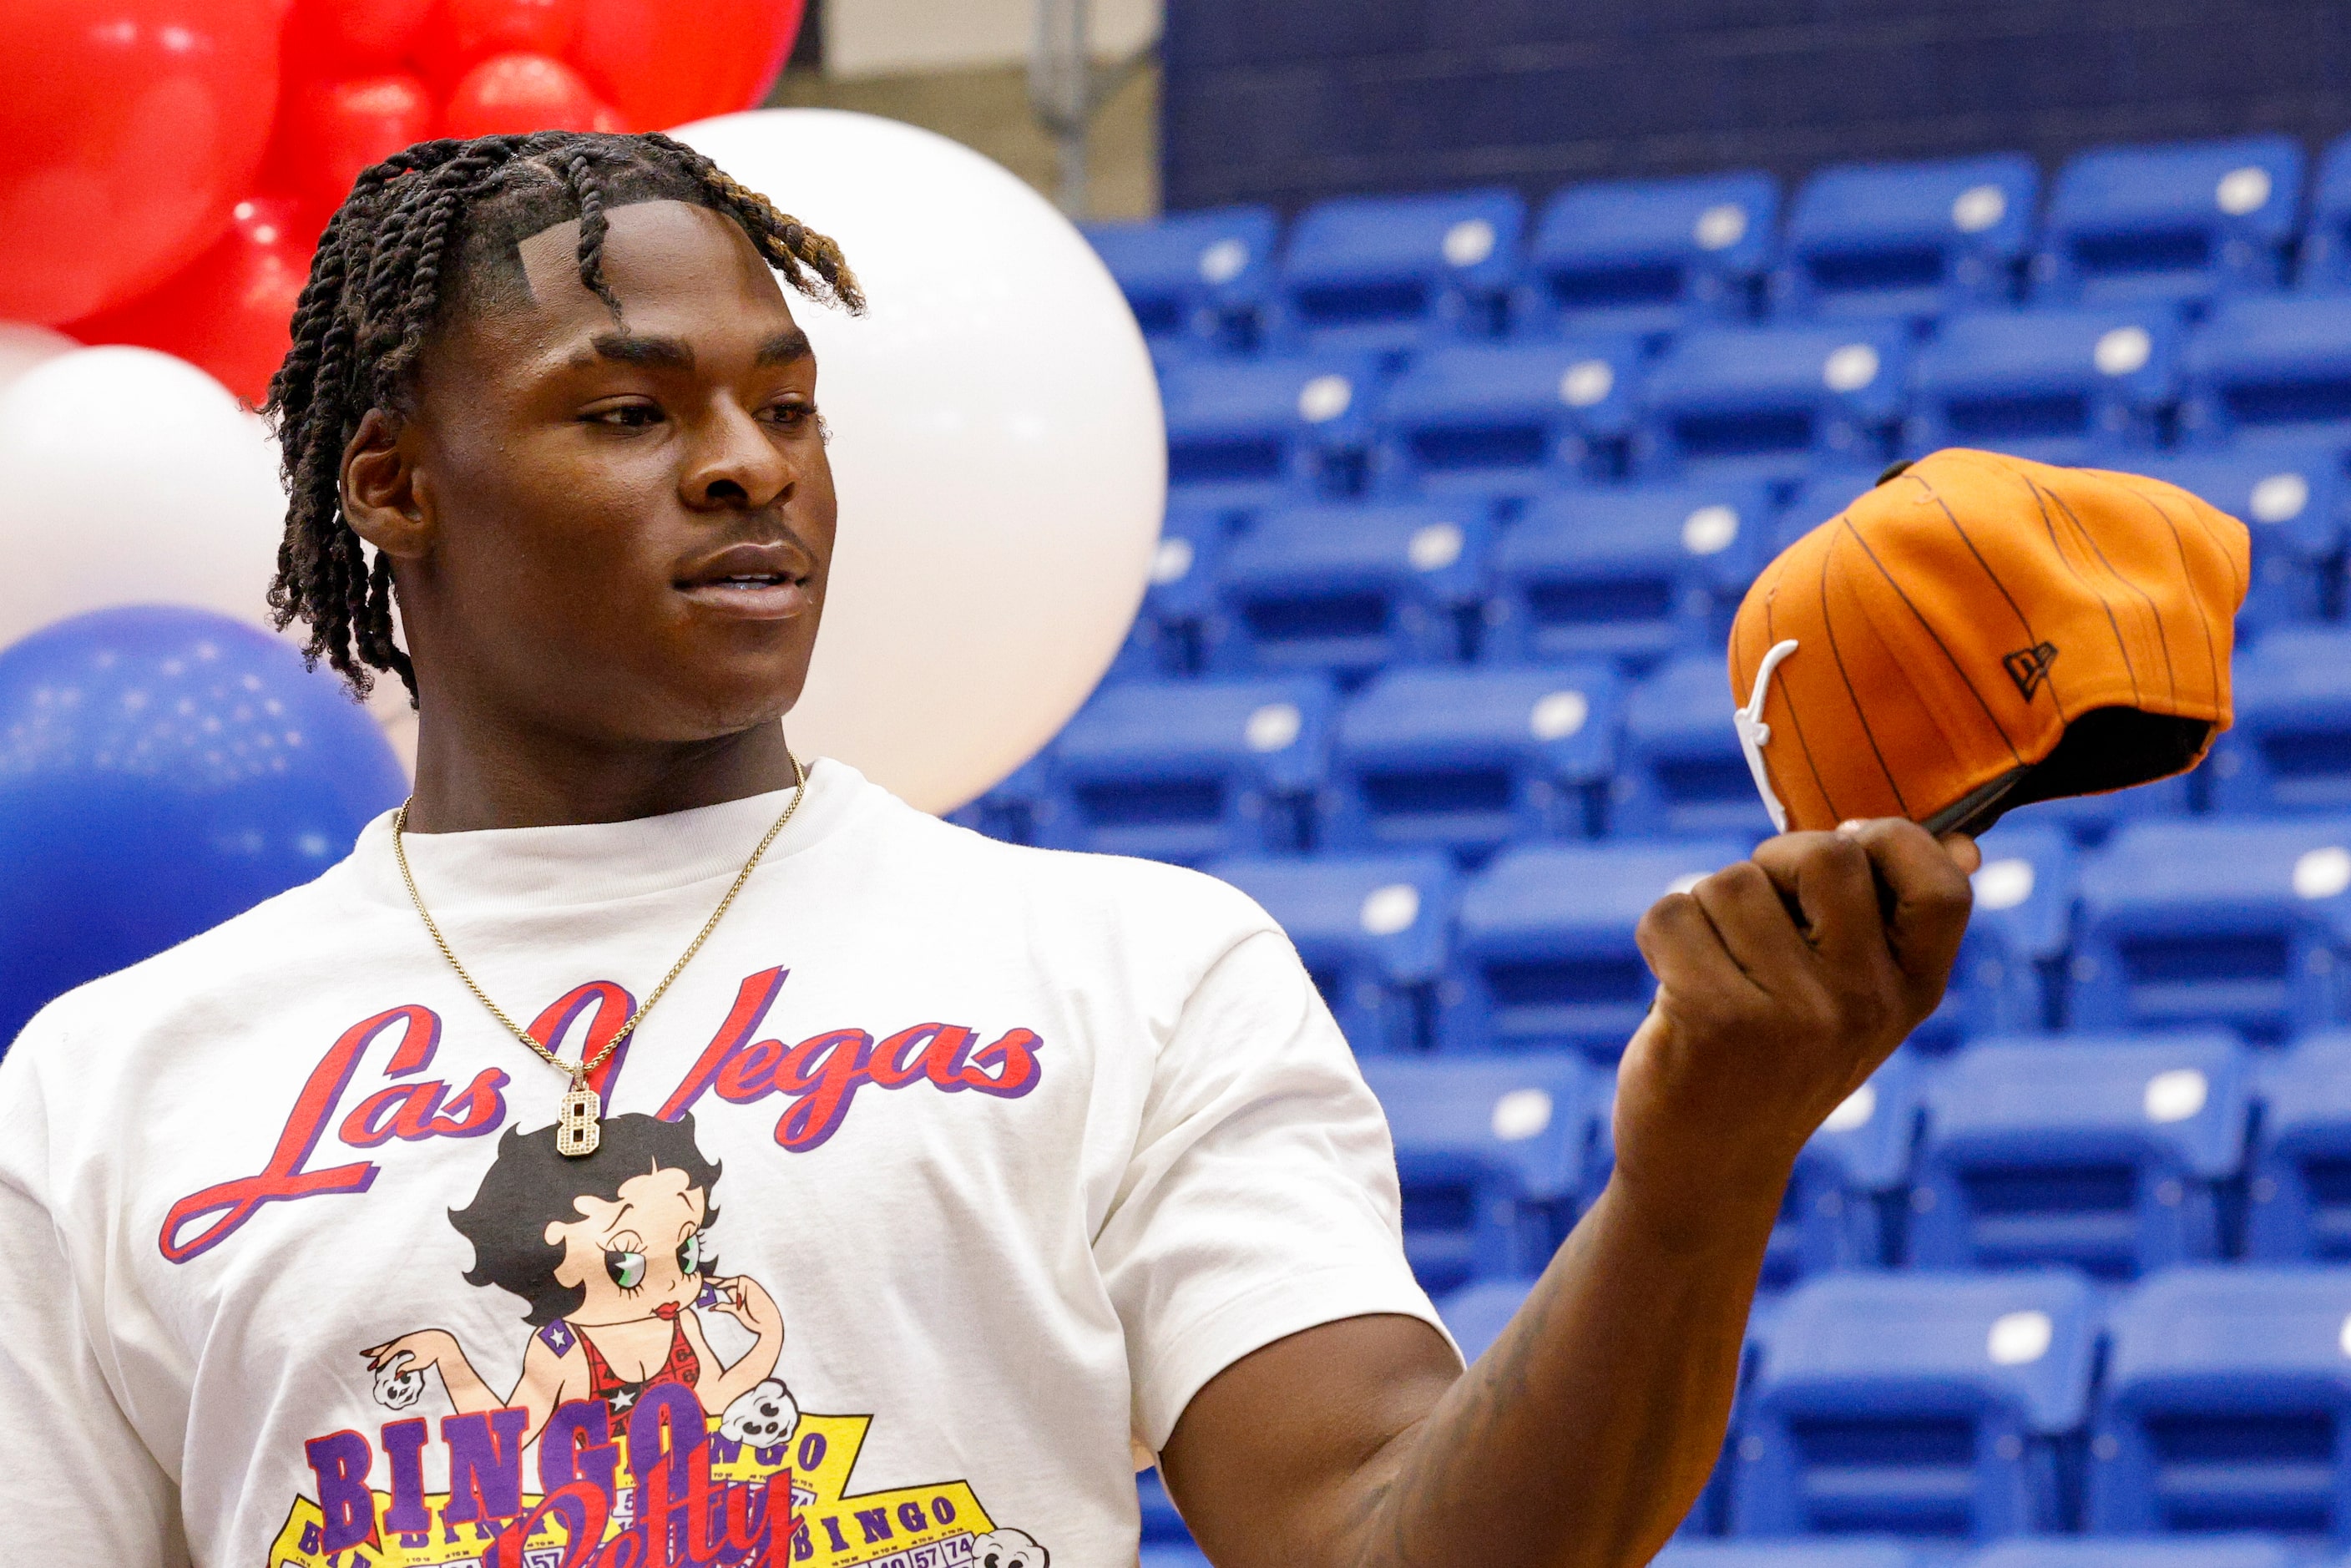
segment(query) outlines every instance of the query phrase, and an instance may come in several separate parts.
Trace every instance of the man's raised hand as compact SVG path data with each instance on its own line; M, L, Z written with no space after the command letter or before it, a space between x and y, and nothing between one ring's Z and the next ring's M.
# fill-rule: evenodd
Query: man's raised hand
M1637 940L1660 985L1656 1002L1624 1055L1615 1114L1618 1183L1653 1218L1704 1231L1707 1211L1776 1203L1795 1156L1813 1130L1939 1002L1971 907L1968 875L1980 860L1971 840L1938 841L1912 822L1886 819L1771 839L1753 856L1659 901L1642 921Z

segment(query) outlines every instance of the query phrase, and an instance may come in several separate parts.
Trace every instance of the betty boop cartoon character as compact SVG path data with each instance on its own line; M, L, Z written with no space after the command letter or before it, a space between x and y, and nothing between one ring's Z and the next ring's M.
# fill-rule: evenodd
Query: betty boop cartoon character
M693 1389L705 1411L717 1415L771 1379L786 1337L781 1314L768 1292L749 1277L716 1277L707 1235L719 1212L710 1199L723 1168L700 1154L690 1113L674 1123L633 1113L607 1119L597 1152L580 1159L558 1154L553 1125L529 1134L509 1128L472 1203L449 1218L476 1249L468 1284L502 1286L528 1303L523 1321L533 1327L517 1387L503 1398L482 1378L452 1333L435 1328L411 1333L363 1352L380 1379L434 1369L461 1414L518 1406L530 1414L526 1442L535 1439L556 1407L574 1400L600 1399L622 1416L649 1385L669 1382ZM717 1362L698 1322L697 1306L727 1313L757 1336L757 1343L730 1366Z

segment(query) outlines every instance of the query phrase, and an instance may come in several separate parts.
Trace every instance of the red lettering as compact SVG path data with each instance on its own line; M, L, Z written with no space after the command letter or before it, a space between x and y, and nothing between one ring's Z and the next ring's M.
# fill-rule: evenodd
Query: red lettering
M609 1508L603 1491L592 1481L580 1480L566 1484L540 1500L516 1525L497 1534L492 1561L496 1568L524 1568L526 1542L552 1515L559 1515L567 1539L559 1568L587 1568L598 1555L609 1518Z
M714 1085L716 1094L733 1103L747 1103L776 1091L775 1071L786 1051L781 1041L769 1037L757 1041L726 1060L719 1069Z
M351 1027L331 1046L308 1077L263 1172L211 1186L178 1201L167 1214L159 1236L159 1249L169 1262L183 1263L224 1241L268 1203L333 1193L358 1193L367 1191L379 1167L364 1161L309 1172L303 1168L324 1132L365 1051L376 1038L398 1025L406 1030L392 1068L404 1073L428 1065L441 1030L437 1015L420 1006L405 1006L387 1010ZM191 1225L210 1216L210 1221L192 1235L183 1235Z
M528 1032L550 1051L561 1053L562 1040L580 1014L592 1007L595 1012L577 1061L590 1061L615 1037L636 1009L631 993L612 981L596 981L581 985L549 1005L530 1025ZM600 1096L609 1098L610 1084L617 1075L627 1054L630 1041L624 1041L589 1075L589 1082Z
M438 1113L431 1116L420 1136L472 1137L487 1133L504 1123L506 1112L501 1091L510 1079L504 1071L486 1068L470 1082L465 1092Z
M446 1092L446 1084L439 1080L383 1089L363 1101L344 1120L337 1133L341 1142L355 1148L374 1148L392 1139L395 1134L411 1141L421 1135L422 1119L438 1109Z
M956 1092L966 1086L963 1081L965 1061L977 1037L975 1031L956 1025L942 1029L924 1055L924 1070L930 1082L943 1092Z
M870 1056L869 1077L877 1086L893 1091L919 1079L925 1072L926 1055L919 1053L950 1026L934 1022L917 1025L888 1036L876 1045Z
M873 1043L872 1035L858 1030L841 1030L817 1035L790 1048L775 1073L778 1087L787 1093L800 1096L776 1124L775 1140L789 1150L802 1151L820 1145L839 1128L858 1086L864 1081Z
M1036 1055L1042 1043L1040 1036L1027 1029L1013 1029L973 1055L968 1065L957 1076L964 1087L998 1097L1016 1098L1027 1095L1038 1081L1041 1071ZM990 1067L1000 1069L992 1075L979 1070Z
M676 1120L690 1109L712 1085L719 1070L758 1027L789 972L781 967L758 972L743 979L734 1004L717 1032L681 1083L656 1113L661 1120Z

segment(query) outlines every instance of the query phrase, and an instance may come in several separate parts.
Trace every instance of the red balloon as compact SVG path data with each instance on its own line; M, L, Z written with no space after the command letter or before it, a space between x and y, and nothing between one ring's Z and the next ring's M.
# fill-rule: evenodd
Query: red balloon
M397 73L341 80L298 84L289 94L280 120L274 162L303 197L326 212L340 204L360 172L434 133L439 113L423 80L410 74Z
M585 0L579 32L569 57L636 131L666 129L704 118L755 107L763 100L788 57L802 19L803 0Z
M277 93L279 9L274 0L12 0L7 8L8 78L0 94L0 317L48 325L75 319L135 296L185 267L220 235L259 167Z
M288 75L346 75L394 68L415 42L431 16L436 0L295 0L288 21Z
M163 350L204 368L251 407L265 401L268 383L290 346L290 318L308 272L317 233L301 218L299 204L288 197L255 197L236 204L230 232L189 267L131 304L72 324L69 333L88 344L129 343Z
M454 89L444 110L443 135L465 138L549 130L616 131L623 128L617 114L572 68L549 56L515 52L493 57L465 74Z
M468 67L494 54L519 51L560 57L571 44L580 17L582 0L444 0L434 29L444 34L461 67Z

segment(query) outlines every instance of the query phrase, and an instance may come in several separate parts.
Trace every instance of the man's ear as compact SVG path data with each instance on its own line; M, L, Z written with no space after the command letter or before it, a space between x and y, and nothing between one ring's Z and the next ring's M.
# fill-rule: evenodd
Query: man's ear
M400 418L381 408L371 408L363 417L342 455L340 478L340 501L345 517L360 538L396 560L424 555L433 531L428 497L418 482L413 441Z

